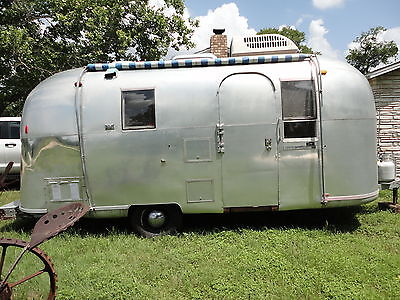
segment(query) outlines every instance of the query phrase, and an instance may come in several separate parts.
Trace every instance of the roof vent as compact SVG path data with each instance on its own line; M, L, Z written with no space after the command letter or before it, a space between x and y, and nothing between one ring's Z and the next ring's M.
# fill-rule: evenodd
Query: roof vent
M263 35L260 35L244 37L233 37L231 44L231 56L235 57L242 56L267 55L274 54L294 54L300 52L298 48L293 41L286 37L278 34L267 34Z

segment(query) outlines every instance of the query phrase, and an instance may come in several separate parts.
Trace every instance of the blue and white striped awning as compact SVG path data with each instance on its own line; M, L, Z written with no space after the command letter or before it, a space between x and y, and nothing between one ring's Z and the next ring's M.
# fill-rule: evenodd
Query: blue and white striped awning
M175 68L203 67L212 66L239 65L272 63L285 62L293 62L302 61L311 57L309 54L292 54L290 55L275 55L261 56L239 57L234 57L210 59L200 58L201 59L196 59L156 61L132 62L99 63L91 64L87 64L87 71L93 72L100 71L105 71L114 68L120 70L154 69Z

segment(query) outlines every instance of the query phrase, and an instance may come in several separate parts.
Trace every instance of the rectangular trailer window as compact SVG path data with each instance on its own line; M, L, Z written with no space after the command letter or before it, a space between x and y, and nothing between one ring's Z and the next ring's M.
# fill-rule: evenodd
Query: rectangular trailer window
M299 138L316 137L316 120L317 116L316 111L316 105L314 83L312 80L300 80L296 81L281 81L282 114L284 123L284 138Z
M122 91L122 115L123 129L151 129L156 128L155 111L155 93L154 89L143 89L145 90L140 90Z

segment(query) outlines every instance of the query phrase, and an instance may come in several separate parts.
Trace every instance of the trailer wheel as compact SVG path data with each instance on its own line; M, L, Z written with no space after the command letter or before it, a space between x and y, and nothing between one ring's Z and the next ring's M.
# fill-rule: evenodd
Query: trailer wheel
M129 215L130 224L135 231L144 237L153 237L168 234L172 234L177 232L181 225L182 221L182 215L180 210L177 206L167 205L162 205L158 206L136 206L131 208L131 212Z

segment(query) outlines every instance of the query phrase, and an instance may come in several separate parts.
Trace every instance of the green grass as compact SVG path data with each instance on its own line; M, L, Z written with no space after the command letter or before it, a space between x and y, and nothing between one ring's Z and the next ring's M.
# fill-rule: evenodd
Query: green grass
M140 238L130 232L124 220L83 220L68 231L39 246L51 256L58 274L58 299L299 299L323 299L327 298L344 299L400 299L400 214L377 210L377 201L357 208L261 214L185 216L183 232L175 236L166 236L153 239ZM34 222L25 220L15 221L0 221L1 236L28 239ZM18 197L18 192L5 192L0 200L4 203L4 197L13 200ZM390 201L390 192L381 193L380 201Z

